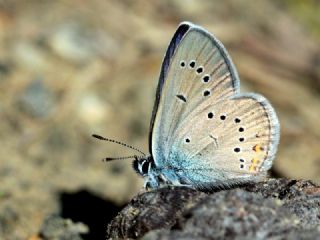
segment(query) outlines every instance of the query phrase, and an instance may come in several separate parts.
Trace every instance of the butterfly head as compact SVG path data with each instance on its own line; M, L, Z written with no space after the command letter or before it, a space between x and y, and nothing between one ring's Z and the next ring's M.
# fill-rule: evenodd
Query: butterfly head
M143 156L139 157L137 156L133 162L133 167L136 172L140 175L145 178L144 188L148 189L154 189L158 188L161 184L167 182L165 178L163 176L161 170L158 169L155 164L153 158L150 154L149 156Z
M154 167L154 161L151 155L147 156L144 156L140 157L136 156L134 161L133 162L133 167L135 171L139 174L144 177L148 175L152 167Z

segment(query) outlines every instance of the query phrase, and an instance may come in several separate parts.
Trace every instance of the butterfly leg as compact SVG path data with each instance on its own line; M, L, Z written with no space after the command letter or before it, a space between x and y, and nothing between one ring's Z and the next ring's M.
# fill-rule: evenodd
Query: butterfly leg
M161 176L164 180L164 181L167 185L182 186L188 187L192 187L192 185L186 183L182 180L181 179L177 174L171 171L164 171Z
M159 188L160 185L159 182L158 178L154 175L153 174L149 174L144 183L144 188L147 189L154 189Z

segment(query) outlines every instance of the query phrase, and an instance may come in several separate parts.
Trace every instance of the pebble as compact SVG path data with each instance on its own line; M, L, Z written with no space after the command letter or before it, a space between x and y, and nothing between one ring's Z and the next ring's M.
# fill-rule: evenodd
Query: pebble
M52 92L44 83L40 78L36 78L35 80L31 81L22 94L18 100L18 106L21 111L32 117L37 118L43 118L47 117L53 111L55 104L54 94Z

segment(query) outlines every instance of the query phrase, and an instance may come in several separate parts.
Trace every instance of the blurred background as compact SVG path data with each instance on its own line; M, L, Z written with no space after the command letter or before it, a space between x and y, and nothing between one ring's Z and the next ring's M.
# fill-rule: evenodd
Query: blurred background
M82 239L103 239L107 223L142 187L142 181L132 169L130 160L105 164L100 160L104 157L122 156L133 153L123 147L93 139L90 134L95 133L125 142L147 152L149 124L161 62L167 46L180 21L188 20L204 27L217 36L227 48L239 72L242 92L255 91L266 96L275 107L281 122L281 140L278 154L271 173L276 177L301 178L320 182L320 2L315 0L260 1L238 0L215 1L207 0L164 1L70 0L0 0L0 227L0 239L42 239L38 234L48 216L54 214L83 223L91 229Z

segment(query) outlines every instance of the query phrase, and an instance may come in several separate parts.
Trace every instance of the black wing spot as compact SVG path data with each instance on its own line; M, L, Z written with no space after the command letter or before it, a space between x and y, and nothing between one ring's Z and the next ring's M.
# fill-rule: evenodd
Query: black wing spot
M197 68L196 72L199 74L201 74L203 71L203 66L202 68L201 66Z
M211 112L208 113L208 118L211 119L213 118L214 114Z
M186 143L189 143L190 141L189 137L188 139L187 137L185 140Z
M203 93L204 96L206 97L210 95L212 93L208 90L205 90Z
M240 168L243 169L244 167L244 165L242 164L240 164Z
M176 95L177 98L184 102L186 102L187 101L185 97L182 95Z
M234 148L234 152L238 152L236 153L240 152L240 148L236 147L238 148Z
M239 161L243 163L244 161L244 159L239 159L241 160Z
M220 118L221 120L225 120L226 119L226 115L221 115Z
M244 132L244 128L242 127L240 127L239 130L239 132Z
M210 78L210 76L208 75L206 75L202 78L204 83L205 83L209 82Z
M185 61L181 61L180 64L181 67L185 67L186 63L185 65Z
M192 62L191 60L189 64L190 68L194 68L195 66L195 61L193 59Z
M235 118L234 122L235 120L235 123L240 123L241 121L239 118Z
M242 138L241 136L239 139L240 142L243 142L244 140L243 136Z

